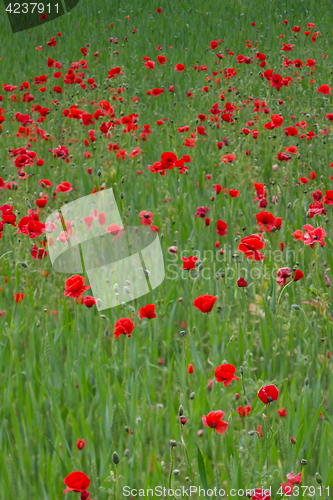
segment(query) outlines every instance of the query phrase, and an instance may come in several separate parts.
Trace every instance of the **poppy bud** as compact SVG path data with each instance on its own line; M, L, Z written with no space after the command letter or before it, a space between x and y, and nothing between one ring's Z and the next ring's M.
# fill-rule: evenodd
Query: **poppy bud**
M248 404L248 400L246 396L244 396L243 401L244 405L247 405Z
M100 178L102 174L102 171L99 169L97 173L97 174Z
M243 375L244 371L244 369L242 365L240 368L240 374Z
M124 194L122 191L120 194L120 198L123 199L124 199Z
M239 400L240 396L239 393L236 393L235 395L235 399L238 400Z
M129 449L125 449L124 452L124 456L127 457L130 455L130 450Z
M300 306L296 304L292 304L291 308L294 310L299 310L300 308Z
M252 436L257 435L257 431L251 430L248 432L248 435Z
M180 404L178 413L180 417L183 416L184 412L184 409L182 405L181 406Z
M176 476L177 475L179 475L180 471L179 469L174 469L172 472L172 474Z
M21 262L22 267L27 268L28 266L29 265L25 262Z
M186 424L187 420L185 417L182 417L181 420L181 424L184 425Z
M190 399L193 400L194 400L196 396L195 392L192 392L190 395Z
M117 465L119 463L120 459L119 454L117 452L113 452L112 457L112 459L113 463Z
M331 284L330 280L328 276L326 276L324 277L325 283L325 285L328 289L329 288Z
M323 481L321 476L320 476L318 472L316 472L315 477L316 481L318 484L322 484Z
M293 437L292 436L290 440L292 444L296 444L296 439Z
M308 465L308 463L306 459L303 459L300 461L300 465L304 466Z
M305 386L308 386L309 384L309 379L307 376L304 381Z
M85 446L85 440L83 439L78 439L76 445L78 450L82 450Z
M197 432L197 436L199 437L203 435L204 433L205 432L201 429Z
M171 439L169 442L169 445L172 447L176 447L177 446L177 442L175 440Z

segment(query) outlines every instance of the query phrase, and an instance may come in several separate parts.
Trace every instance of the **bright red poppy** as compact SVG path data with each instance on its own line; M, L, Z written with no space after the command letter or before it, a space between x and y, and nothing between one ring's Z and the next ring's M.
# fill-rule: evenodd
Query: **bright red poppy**
M188 271L195 269L195 263L197 262L198 258L193 256L189 256L188 258L184 257L182 257L183 264L182 268L185 270L190 270Z
M118 338L121 334L126 335L131 338L131 334L134 329L135 326L133 322L128 318L124 317L117 320L114 326L114 333L115 339L119 339Z
M193 301L194 306L202 312L204 313L208 313L212 310L214 305L217 298L217 296L207 295L202 295L198 297Z
M87 290L92 287L85 285L84 286L85 278L79 275L73 275L65 281L65 288L64 295L71 298L76 298L80 296Z
M217 411L211 411L207 416L205 415L202 416L202 422L205 427L209 427L215 429L218 434L223 434L227 431L228 427L228 423L227 422L222 420L223 416L224 418L224 413L221 409Z
M67 487L64 491L63 493L65 493L69 491L78 492L82 492L88 488L90 484L90 480L86 474L82 472L78 471L74 471L65 477L64 482Z
M228 387L233 380L237 380L240 381L240 379L236 376L235 375L236 368L232 364L226 363L221 365L220 365L216 368L214 372L215 378L218 383L224 383L224 387Z
M272 403L270 402L275 401L278 399L279 391L276 386L271 384L263 387L258 391L258 396L261 401L265 404Z
M155 304L147 304L139 309L139 316L141 319L144 318L152 319L156 318L155 308Z

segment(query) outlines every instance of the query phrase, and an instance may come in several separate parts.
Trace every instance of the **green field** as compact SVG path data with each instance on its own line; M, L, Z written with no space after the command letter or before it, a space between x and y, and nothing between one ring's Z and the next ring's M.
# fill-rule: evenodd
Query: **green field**
M332 104L332 6L322 0L284 1L167 2L81 1L69 14L29 30L13 34L2 3L0 9L0 187L1 209L0 235L0 500L55 500L61 498L80 498L80 493L64 493L64 478L74 470L89 476L91 500L137 498L140 489L160 487L173 490L173 498L186 497L183 488L192 488L192 498L211 498L209 493L199 495L195 487L224 490L212 498L246 498L246 490L271 487L271 495L249 494L251 499L332 498L333 485L332 284L333 255L332 210L333 201ZM53 268L44 225L48 216L71 201L112 187L124 227L146 228L148 238L159 237L164 257L165 278L162 284L142 297L101 311L64 296L66 279L80 273L89 286L88 273L59 272ZM223 435L203 425L202 417L221 409L229 428ZM214 368L226 363L234 365L236 378L227 387L215 379ZM136 325L130 337L114 335L116 320L127 317ZM259 388L274 384L279 391L278 400L265 404L258 397ZM205 293L217 298L211 312L204 314L192 302ZM147 304L155 304L156 319L141 319L138 311ZM186 163L160 163L162 153L173 153ZM182 257L197 256L194 270L183 269ZM38 211L40 230L26 228ZM292 490L286 476L300 473ZM249 415L240 416L238 408L251 407ZM83 450L77 447L78 438L86 441ZM247 286L239 287L238 278L244 278ZM66 193L64 182L70 183L72 190ZM147 220L140 212L152 212ZM81 297L93 295L90 288ZM164 491L159 498L171 498Z

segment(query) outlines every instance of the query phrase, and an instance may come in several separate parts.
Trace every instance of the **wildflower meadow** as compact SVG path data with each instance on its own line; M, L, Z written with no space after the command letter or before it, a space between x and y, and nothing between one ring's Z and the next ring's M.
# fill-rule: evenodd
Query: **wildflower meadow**
M201 0L158 1L84 0L58 18L49 12L55 3L9 3L0 3L0 385L0 500L111 500L145 498L198 498L270 500L304 498L333 499L333 339L332 335L333 203L332 5L322 0L205 2ZM32 27L25 16L37 8L39 26ZM15 33L13 19L25 26Z

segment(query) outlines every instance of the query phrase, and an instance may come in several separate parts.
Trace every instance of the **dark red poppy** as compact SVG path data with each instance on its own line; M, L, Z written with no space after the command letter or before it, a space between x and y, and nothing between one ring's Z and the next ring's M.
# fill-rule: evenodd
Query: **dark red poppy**
M194 306L202 312L204 313L208 313L212 310L214 305L217 298L217 296L207 295L201 295L193 301Z
M134 329L135 326L133 322L128 318L124 317L117 320L114 326L114 333L115 339L119 339L118 338L121 334L126 335L131 338L131 334Z

